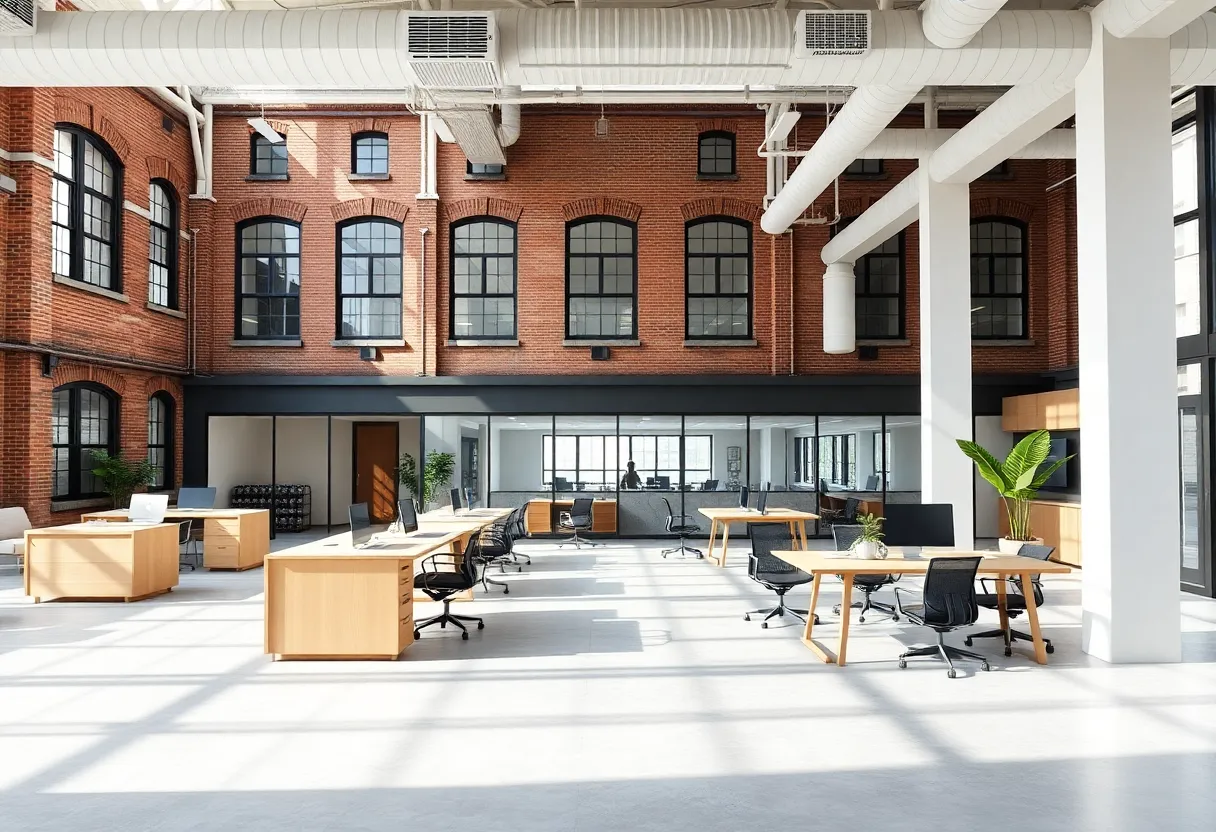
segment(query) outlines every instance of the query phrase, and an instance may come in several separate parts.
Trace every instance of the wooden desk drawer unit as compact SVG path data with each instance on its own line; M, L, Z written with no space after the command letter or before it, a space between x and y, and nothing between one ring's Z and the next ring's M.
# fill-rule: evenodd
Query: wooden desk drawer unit
M269 511L244 513L237 517L223 518L207 518L204 523L204 566L210 569L246 570L263 565L265 555L269 550Z
M50 598L115 599L133 601L167 592L178 583L177 527L173 525L133 526L114 524L100 528L76 524L68 526L26 531L25 568L25 592L37 602Z

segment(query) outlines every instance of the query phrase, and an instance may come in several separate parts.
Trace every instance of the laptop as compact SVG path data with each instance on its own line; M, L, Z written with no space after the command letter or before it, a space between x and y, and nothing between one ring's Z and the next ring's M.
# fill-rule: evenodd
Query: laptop
M179 489L176 510L204 510L214 508L216 497L216 487L183 487Z
M163 523L168 504L168 495L164 494L155 495L145 494L136 494L131 497L130 507L128 511L128 522L144 525L154 525Z
M766 508L769 491L766 489L761 491L758 497L756 510L762 515L766 515Z

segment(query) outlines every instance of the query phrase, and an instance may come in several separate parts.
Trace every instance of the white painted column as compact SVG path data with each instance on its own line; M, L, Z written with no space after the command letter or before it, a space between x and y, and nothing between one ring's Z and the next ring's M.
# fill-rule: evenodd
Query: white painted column
M970 220L969 185L935 183L924 166L916 174L919 178L921 394L922 502L953 504L956 548L974 548L974 520L972 464L957 446L956 439L972 439L972 378L970 306Z
M1115 39L1096 21L1091 57L1077 80L1077 167L1079 344L1083 501L1082 639L1084 651L1110 662L1177 661L1180 657L1178 429L1176 407L1176 350L1173 285L1170 60L1168 39Z

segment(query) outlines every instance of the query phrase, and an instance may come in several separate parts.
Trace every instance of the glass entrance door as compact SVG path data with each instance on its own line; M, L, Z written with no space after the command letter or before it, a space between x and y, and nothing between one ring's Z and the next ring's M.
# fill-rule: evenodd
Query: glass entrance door
M1203 405L1201 364L1194 363L1180 366L1178 372L1179 475L1180 491L1180 542L1181 580L1184 588L1207 595L1212 595L1211 553L1207 542L1209 515L1204 496L1207 492L1206 410Z

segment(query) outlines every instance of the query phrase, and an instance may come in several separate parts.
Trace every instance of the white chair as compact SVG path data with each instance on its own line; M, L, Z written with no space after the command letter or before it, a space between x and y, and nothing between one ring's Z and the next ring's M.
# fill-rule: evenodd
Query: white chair
M26 511L21 507L0 508L0 556L14 556L19 566L23 562L25 550L24 532L32 527Z

